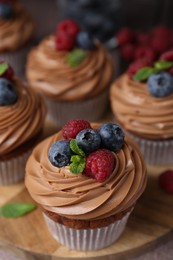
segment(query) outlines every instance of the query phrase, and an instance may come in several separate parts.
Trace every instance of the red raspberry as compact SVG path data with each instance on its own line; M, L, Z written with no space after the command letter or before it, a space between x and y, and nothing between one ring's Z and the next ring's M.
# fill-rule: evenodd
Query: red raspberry
M156 52L160 54L161 53L167 50L171 47L171 43L170 38L167 38L158 36L156 37L152 37L151 41L151 45L152 47Z
M127 60L132 60L134 59L135 47L133 44L129 43L124 45L123 45L120 50L121 52L122 57Z
M69 140L74 139L79 132L85 129L92 129L92 128L89 122L84 120L69 120L64 126L62 129L62 134L64 138L64 139Z
M143 46L147 46L149 44L150 38L149 34L145 33L137 33L136 38L137 43L141 46L142 45Z
M166 192L171 194L172 192L173 194L173 172L172 170L168 170L164 172L159 176L159 184L162 189Z
M56 49L58 50L62 50L67 51L73 49L73 48L75 44L75 38L70 36L70 35L60 32L56 35Z
M134 32L128 28L124 27L126 28L122 28L118 33L116 36L116 38L119 44L121 45L132 42L134 38Z
M57 29L58 33L61 32L62 32L66 34L70 35L70 36L75 38L78 33L80 30L79 26L78 25L75 21L71 20L65 20L61 22L58 25Z
M108 150L104 149L103 149L92 152L87 158L86 163L86 165L84 170L84 174L89 177L92 178L93 178L100 182L104 182L110 175L111 174L114 167L114 157L112 152Z
M136 60L135 62L131 63L129 67L128 68L127 72L130 78L131 78L135 75L138 70L144 67L152 65L150 64L152 63L146 60Z
M170 50L166 52L165 52L162 54L161 55L159 59L161 60L172 61L173 61L173 49L171 50Z
M159 38L166 37L170 37L171 33L172 34L171 30L169 30L166 26L162 25L158 25L160 26L155 27L151 30L151 34L155 37L161 37Z
M139 59L148 60L146 61L152 62L156 59L156 55L152 49L150 47L138 46L135 50L134 56L136 60L137 59L138 60Z
M6 80L12 81L13 79L14 73L13 68L9 65L8 69L4 72L5 73L0 76L2 78L8 79ZM6 61L0 61L0 64L4 63Z

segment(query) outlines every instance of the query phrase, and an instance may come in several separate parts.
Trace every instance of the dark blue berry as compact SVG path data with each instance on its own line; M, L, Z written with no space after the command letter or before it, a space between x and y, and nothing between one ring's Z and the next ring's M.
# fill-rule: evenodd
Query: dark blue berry
M11 82L11 81L8 80L3 78L0 78L0 106L6 106L11 105L15 103L17 99L17 93L15 89L15 88Z
M62 167L68 165L70 163L70 159L72 155L72 152L70 148L70 142L65 140L61 140L56 142L50 147L48 154L49 159L52 164L53 165L57 167Z
M76 39L77 44L80 48L85 49L87 50L94 49L95 46L93 37L87 32L81 31L83 32L79 32L76 38Z
M7 3L0 3L0 18L7 19L8 19L12 18L13 14L13 10L12 5L11 5Z
M79 147L80 148L86 153L90 153L100 148L101 140L100 135L94 130L90 129L86 129L79 132L76 137L76 141Z
M164 72L159 72L161 73L154 74L149 77L147 81L148 89L152 96L157 97L164 97L169 95L173 93L173 78L170 73Z
M105 124L104 124L99 128L98 133L100 134L101 138L101 145L102 147L113 151L116 152L120 150L124 142L124 138L125 136L123 131L120 126L115 123L107 123Z

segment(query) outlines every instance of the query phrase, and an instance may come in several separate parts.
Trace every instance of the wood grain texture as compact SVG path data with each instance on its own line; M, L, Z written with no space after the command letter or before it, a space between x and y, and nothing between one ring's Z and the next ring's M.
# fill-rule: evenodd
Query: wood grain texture
M15 219L10 219L0 218L0 245L12 251L23 259L40 259L44 260L89 259L97 260L106 259L119 259L130 259L131 255L135 255L145 251L147 247L153 246L157 243L162 242L170 235L173 229L173 201L172 196L165 193L159 188L157 179L159 174L164 168L158 168L150 167L148 170L148 183L145 192L136 205L135 209L130 217L126 230L117 242L109 247L95 252L82 252L71 250L57 243L50 235L39 208L25 216ZM25 188L23 183L0 188L0 205L9 202L30 202L32 200ZM50 134L56 131L48 124L45 125L45 136Z

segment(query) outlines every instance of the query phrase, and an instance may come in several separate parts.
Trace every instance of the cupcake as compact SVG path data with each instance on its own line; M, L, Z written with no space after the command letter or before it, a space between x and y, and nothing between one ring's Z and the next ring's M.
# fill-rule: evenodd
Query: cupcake
M24 178L25 168L25 163L31 152L31 150L40 137L44 121L45 113L45 107L40 96L34 92L31 88L26 88L23 84L19 78L14 75L11 67L5 62L1 62L0 67L0 185L5 185L19 182Z
M111 57L100 43L92 38L87 32L80 31L78 24L71 20L65 20L58 24L56 35L53 34L42 40L40 44L29 53L27 64L27 77L31 87L40 92L44 95L48 108L49 117L59 126L61 126L70 119L75 118L82 118L93 121L103 116L104 113L108 105L108 96L109 86L113 76L113 65Z
M29 49L29 42L32 38L35 27L33 20L30 14L16 1L11 0L7 1L0 0L0 60L5 60L10 63L13 68L15 68L15 73L20 76L23 76L24 72L24 69L26 61L26 55Z
M110 91L110 97L112 110L117 120L124 128L135 140L139 144L145 160L148 165L160 165L164 166L168 165L172 165L173 143L173 79L171 73L173 66L173 62L161 60L157 60L153 66L147 64L146 62L138 61L130 65L129 69L112 84Z
M84 120L70 120L65 125L61 131L41 142L33 151L26 165L26 171L25 184L32 198L40 205L42 212L51 234L58 242L72 249L79 250L97 250L108 246L115 242L122 233L125 228L128 218L134 207L138 199L144 191L146 184L146 173L145 166L137 147L130 139L124 139L124 134L121 128L117 124L109 123L101 125L97 124L90 124Z

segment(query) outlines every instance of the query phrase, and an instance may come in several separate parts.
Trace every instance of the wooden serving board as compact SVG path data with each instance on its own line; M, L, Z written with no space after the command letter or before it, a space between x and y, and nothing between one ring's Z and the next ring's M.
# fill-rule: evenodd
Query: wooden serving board
M153 168L149 167L148 172L149 177L147 187L143 195L138 202L133 212L130 217L126 230L116 243L107 248L97 251L87 252L83 252L71 250L57 243L50 235L39 208L25 216L15 219L10 219L0 218L0 246L13 251L17 255L23 259L59 260L76 259L100 260L103 259L130 259L130 257L144 253L148 248L159 243L163 243L167 238L171 236L173 229L173 196L167 194L158 187L158 176L163 170L163 168ZM22 182L20 184L3 187L0 188L0 206L8 202L30 202L32 200ZM55 131L55 127L54 129L47 124L45 128L46 135Z

